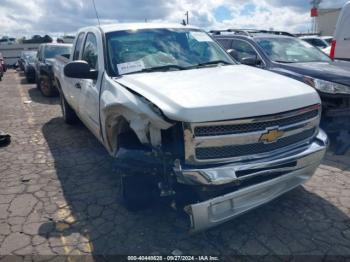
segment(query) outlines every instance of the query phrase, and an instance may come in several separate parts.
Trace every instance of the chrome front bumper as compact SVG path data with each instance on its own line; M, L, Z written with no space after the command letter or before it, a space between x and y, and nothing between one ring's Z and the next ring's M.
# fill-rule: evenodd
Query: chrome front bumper
M203 169L183 169L179 166L175 168L175 172L180 183L200 185L219 185L237 182L257 176L272 174L276 172L283 173L281 176L264 182L243 188L228 194L199 203L193 204L185 207L185 210L189 215L191 219L191 227L192 231L200 231L215 226L231 219L247 211L270 201L305 182L311 178L324 156L328 145L328 139L326 134L321 129L311 144L301 149L292 151L281 156L275 157L268 160L246 164L239 164L235 163L213 168ZM244 171L245 176L236 176L240 171ZM287 165L294 162L293 166Z

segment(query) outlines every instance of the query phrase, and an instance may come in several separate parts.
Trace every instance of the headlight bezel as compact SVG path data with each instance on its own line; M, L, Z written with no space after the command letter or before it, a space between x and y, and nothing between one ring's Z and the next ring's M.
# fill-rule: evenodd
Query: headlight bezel
M304 77L304 82L319 91L327 94L331 94L335 95L339 94L346 95L350 95L350 87L345 85L329 81L311 77Z

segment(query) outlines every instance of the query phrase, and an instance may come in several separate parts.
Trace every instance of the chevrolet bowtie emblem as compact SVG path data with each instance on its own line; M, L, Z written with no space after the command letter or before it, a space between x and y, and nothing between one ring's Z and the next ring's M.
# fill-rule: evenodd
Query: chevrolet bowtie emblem
M260 137L259 142L270 143L276 142L277 140L283 136L284 132L278 129L272 129L274 130L269 130L268 132L264 134Z

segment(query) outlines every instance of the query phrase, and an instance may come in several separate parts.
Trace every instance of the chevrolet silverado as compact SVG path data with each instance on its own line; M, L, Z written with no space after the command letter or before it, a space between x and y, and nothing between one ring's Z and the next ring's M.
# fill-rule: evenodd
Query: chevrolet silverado
M195 27L172 24L120 24L83 28L78 32L70 57L57 58L53 68L56 82L60 93L63 116L66 123L71 124L80 119L103 144L122 171L121 184L123 201L130 210L146 206L158 197L164 197L177 207L182 206L190 218L192 231L199 231L214 226L261 205L300 185L311 178L324 156L328 143L327 135L319 128L321 108L321 101L316 91L308 85L278 74L236 63L207 33Z

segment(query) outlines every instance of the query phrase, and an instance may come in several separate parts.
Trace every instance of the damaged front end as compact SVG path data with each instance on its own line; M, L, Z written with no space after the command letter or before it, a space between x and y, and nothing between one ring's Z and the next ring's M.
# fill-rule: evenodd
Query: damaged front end
M309 145L290 151L282 156L249 163L244 163L228 164L223 166L199 169L184 168L178 167L175 171L181 180L202 181L202 190L206 195L211 197L201 202L196 203L186 206L185 210L191 219L191 232L197 232L218 225L254 208L270 201L302 184L311 178L323 158L328 144L327 137L321 130ZM222 184L222 180L230 183L228 184Z
M328 143L327 135L319 128L321 109L319 104L287 112L253 118L214 122L192 123L171 120L164 116L159 108L150 101L125 87L125 97L119 96L125 103L111 104L103 110L102 119L106 124L104 138L121 167L125 167L125 176L135 175L143 178L137 182L126 180L124 187L130 182L136 186L135 196L142 196L144 201L152 201L144 193L144 185L151 181L150 191L156 192L157 196L166 197L171 201L172 206L183 207L191 219L191 231L196 232L215 226L273 199L305 182L311 177L324 156Z

